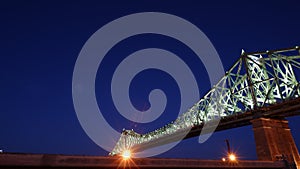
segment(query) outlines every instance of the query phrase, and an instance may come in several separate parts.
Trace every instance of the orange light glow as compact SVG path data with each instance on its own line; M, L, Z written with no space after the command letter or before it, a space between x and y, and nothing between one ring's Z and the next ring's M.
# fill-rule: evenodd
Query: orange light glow
M131 151L127 149L126 150L125 149L121 155L120 153L120 157L122 158L118 158L118 164L119 162L117 169L120 169L123 168L121 169L130 168L128 169L133 168L139 168L135 163L133 159L134 157L134 153Z
M131 158L131 154L130 150L125 150L122 154L123 159L126 160Z
M236 156L233 154L229 154L229 160L232 161L236 161Z

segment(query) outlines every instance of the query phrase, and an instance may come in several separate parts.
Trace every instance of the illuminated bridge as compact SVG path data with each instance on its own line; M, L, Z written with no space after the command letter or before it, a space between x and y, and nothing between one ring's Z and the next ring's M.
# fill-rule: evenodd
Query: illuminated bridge
M243 51L239 58L220 80L217 84L210 89L195 105L181 115L174 121L154 131L144 134L139 134L131 130L124 130L119 140L110 155L118 155L127 150L142 151L154 147L184 139L215 131L224 130L249 125L253 125L254 134L256 143L257 154L259 160L276 160L279 154L285 155L288 161L293 162L299 167L300 163L299 153L289 129L287 121L285 117L300 115L300 86L299 82L300 72L300 49L297 45L296 47L269 51L248 53Z

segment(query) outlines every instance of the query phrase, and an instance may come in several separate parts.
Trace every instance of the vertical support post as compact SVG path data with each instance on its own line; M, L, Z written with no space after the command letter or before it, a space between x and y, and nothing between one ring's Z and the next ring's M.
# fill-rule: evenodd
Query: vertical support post
M272 59L272 52L268 51L267 50L267 54L270 60L270 62L272 66L273 71L275 78L274 76L276 85L278 87L279 93L282 100L284 99L282 89L281 90L278 76L278 71L275 67L273 62L274 62Z
M248 63L246 59L247 59L247 55L248 54L244 53L242 55L243 62L245 66L247 78L247 80L251 94L252 100L254 105L254 109L258 108L257 107L257 101L255 92L253 88L253 84L249 70Z
M256 145L256 149L258 160L275 161L279 158L285 158L290 164L295 163L298 169L300 166L300 158L299 153L293 138L289 127L288 126L288 121L284 119L257 118L251 121L252 123L254 134Z

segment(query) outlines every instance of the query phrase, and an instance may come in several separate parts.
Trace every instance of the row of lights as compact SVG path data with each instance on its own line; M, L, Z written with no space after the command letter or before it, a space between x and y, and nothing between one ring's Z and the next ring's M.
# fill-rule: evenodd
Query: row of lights
M127 160L131 158L132 155L130 150L126 150L122 153L121 157L122 155L123 160ZM232 153L228 154L228 157L227 157L229 161L233 162L237 160L236 155ZM222 160L224 162L226 162L227 161L225 157L223 157Z

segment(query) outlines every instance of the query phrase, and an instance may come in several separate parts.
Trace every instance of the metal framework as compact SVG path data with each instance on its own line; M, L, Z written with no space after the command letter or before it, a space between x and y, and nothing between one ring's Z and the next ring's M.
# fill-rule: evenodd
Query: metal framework
M168 124L163 127L151 132L144 134L139 134L131 130L125 130L121 133L121 137L112 151L109 155L113 156L114 155L121 154L123 151L135 146L173 135L175 135L185 130L202 125L214 119L221 119L251 111L299 97L300 91L299 82L296 74L300 72L300 50L298 46L297 47L270 51L247 53L243 51L240 57L215 86L208 91L196 104L184 113L179 116L175 121Z

